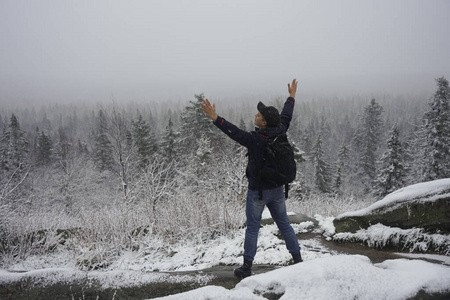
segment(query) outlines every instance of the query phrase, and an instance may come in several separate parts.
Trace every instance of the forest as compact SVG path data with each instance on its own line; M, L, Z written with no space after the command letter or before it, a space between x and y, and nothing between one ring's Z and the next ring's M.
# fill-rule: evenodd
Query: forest
M217 129L199 108L204 94L199 94L184 102L168 101L164 103L122 102L64 104L60 103L17 105L11 103L0 106L0 153L0 265L4 267L32 256L67 250L75 259L79 268L85 270L105 268L124 251L141 251L158 240L168 244L186 240L202 242L225 235L231 235L245 223L246 165L246 150ZM450 177L450 89L447 79L437 78L435 94L424 96L415 95L381 95L373 97L361 96L297 100L288 136L295 149L298 174L290 189L288 207L304 214L331 216L375 202L391 192L411 184ZM264 98L242 96L231 100L219 99L216 104L218 114L245 130L253 130L253 120L258 100L281 109L286 97Z

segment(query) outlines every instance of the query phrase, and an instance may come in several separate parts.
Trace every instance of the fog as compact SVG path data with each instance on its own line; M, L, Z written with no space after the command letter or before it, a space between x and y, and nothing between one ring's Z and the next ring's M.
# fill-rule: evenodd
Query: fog
M189 99L202 92L213 99L238 95L286 95L288 82L294 77L299 80L299 94L303 97L338 96L380 93L432 93L435 89L435 78L443 76L450 78L450 1L442 0L384 0L302 1L236 0L218 1L206 0L132 1L104 0L98 1L0 0L0 103L9 103L22 100L35 101L101 101L112 98L124 101L134 100Z

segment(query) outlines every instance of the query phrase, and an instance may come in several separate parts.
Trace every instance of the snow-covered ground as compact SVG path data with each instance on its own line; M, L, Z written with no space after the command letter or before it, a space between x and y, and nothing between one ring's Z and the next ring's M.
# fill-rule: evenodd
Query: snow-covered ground
M450 293L450 255L412 254L400 254L403 258L387 260L381 263L372 263L368 257L359 255L344 255L326 248L319 239L313 238L300 241L304 262L296 265L282 267L266 273L252 276L243 280L230 290L217 286L207 286L181 294L168 296L162 299L264 299L263 295L267 293L283 294L282 299L408 299L422 290L429 294L438 293ZM101 271L80 271L76 265L75 259L67 252L54 253L47 256L31 257L5 270L0 270L0 284L7 284L25 280L34 282L39 286L46 286L58 283L70 283L74 281L97 282L103 288L138 287L145 284L163 282L195 282L205 286L212 278L211 273L204 274L200 271L194 275L183 275L172 273L174 271L185 271L200 270L221 264L230 265L241 265L245 230L241 229L232 236L222 237L208 241L193 241L189 244L183 243L169 245L157 239L151 239L136 252L127 252L106 269ZM260 229L257 254L253 264L287 265L291 257L286 249L283 241L275 237L278 232L276 225L267 225ZM441 181L417 185L403 189L403 193L397 192L391 194L381 201L401 201L406 197L410 199L425 193L442 191L441 186L450 186L450 179ZM314 229L312 221L292 225L297 233L314 231L329 240L335 235L332 217L315 216L319 223L319 228ZM399 229L378 225L374 225L365 231L355 233L368 241L381 244L390 236L399 235ZM442 243L450 243L449 235L430 235L430 239ZM414 237L415 228L405 233ZM414 244L411 249L424 250ZM266 211L263 216L270 217Z
M428 293L442 293L450 291L450 267L417 260L398 259L385 261L379 264L372 264L367 257L358 255L339 255L315 259L262 274L249 277L241 281L234 289L230 290L215 286L209 286L181 294L164 297L159 299L173 300L232 299L248 300L265 299L262 295L269 293L282 294L281 300L315 299L319 300L340 299L344 300L351 299L407 299L414 296L422 289Z
M241 281L235 288L230 290L217 286L206 286L186 293L165 297L165 299L264 299L263 294L268 293L284 294L281 299L407 299L421 290L431 293L450 293L450 256L434 255L404 254L405 258L385 261L379 264L373 264L367 257L359 255L342 255L328 249L315 239L300 241L304 262L297 265L283 267L266 273L252 276ZM105 271L79 271L71 259L63 253L31 258L6 270L0 270L0 284L22 280L33 280L39 285L46 286L58 283L69 283L75 281L96 281L104 288L121 288L161 282L193 282L205 284L212 279L211 274L183 275L171 274L170 271L199 270L220 264L241 264L244 230L242 229L233 237L224 237L205 243L180 244L168 246L157 240L149 241L149 245L138 252L126 253ZM267 225L260 230L259 247L254 264L287 264L290 258L282 240L275 237L277 230L276 225ZM319 230L327 235L333 233L332 218L323 218L316 216L320 222ZM311 221L293 226L297 233L310 231L312 227ZM424 257L437 263L426 262L418 259Z

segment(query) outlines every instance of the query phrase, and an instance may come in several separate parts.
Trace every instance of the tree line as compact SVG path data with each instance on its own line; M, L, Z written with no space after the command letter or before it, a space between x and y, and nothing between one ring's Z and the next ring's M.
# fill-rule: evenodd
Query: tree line
M104 268L116 260L123 251L144 251L159 239L170 242L200 242L237 232L245 220L246 168L246 150L226 137L199 109L203 94L181 105L155 104L65 105L57 104L40 107L10 108L0 107L0 223L0 265L7 266L33 255L47 254L56 251L68 251L81 269ZM310 213L341 213L348 209L358 209L372 201L406 185L450 176L450 94L448 80L439 77L435 93L426 97L412 96L388 96L297 100L288 136L294 146L298 167L298 177L291 185L288 204ZM218 114L245 130L251 130L258 101L281 108L286 98L281 97L273 99L252 98L247 102L216 102Z
M163 173L161 181L184 174L183 181L176 184L200 188L199 181L216 178L221 190L235 190L237 195L242 196L245 161L245 150L230 141L212 125L199 109L203 95L198 95L179 111L168 110L159 117L145 109L142 113L138 105L134 114L117 105L86 112L79 118L76 110L59 112L59 117L50 121L45 110L41 120L31 118L22 122L26 124L26 130L17 116L18 112L13 112L8 119L4 115L0 120L3 130L0 142L1 202L5 202L29 198L36 185L36 179L51 170L59 174L57 184L61 199L69 205L74 193L72 185L78 171L89 172L85 178L107 186L126 201L135 201L142 196L136 185L156 169ZM319 101L297 101L289 136L296 148L299 167L297 181L293 184L294 194L300 198L311 193L323 193L339 195L364 195L370 193L381 197L408 184L441 178L450 177L450 95L448 81L444 78L438 78L436 91L429 101L390 100L382 105L374 97L364 106L360 101L345 99L331 99ZM250 120L244 121L243 114L231 109L229 118L243 129L250 129ZM273 99L273 104L282 108L283 98ZM403 107L397 107L399 101ZM355 111L355 106L362 111Z

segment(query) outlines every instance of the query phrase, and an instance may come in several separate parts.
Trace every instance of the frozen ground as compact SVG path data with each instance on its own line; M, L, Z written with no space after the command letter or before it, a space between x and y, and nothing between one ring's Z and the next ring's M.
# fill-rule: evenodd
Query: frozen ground
M265 294L282 294L281 299L406 299L415 296L420 290L430 294L443 294L450 295L450 255L417 254L399 253L403 257L398 259L389 259L379 263L372 263L367 256L341 254L326 248L317 237L300 240L304 262L296 265L283 267L244 279L233 288L228 289L218 286L205 286L185 293L168 296L161 299L264 299ZM32 257L5 270L0 270L0 285L7 285L30 280L34 285L43 287L60 283L69 284L74 281L95 282L102 288L112 288L137 287L147 284L164 282L173 283L196 281L198 287L208 284L214 276L209 273L196 272L186 275L174 272L200 270L221 264L226 265L237 265L241 263L245 230L241 229L232 236L218 238L207 242L197 241L168 245L157 239L151 239L136 252L126 252L106 269L101 271L79 271L74 258L69 252L61 252L46 256ZM284 246L284 242L275 236L278 232L276 225L267 225L260 229L257 255L253 264L287 265L291 257ZM417 185L403 189L403 199L399 192L388 195L383 201L403 201L404 197L411 198L426 193L441 193L441 186L450 186L450 178L443 181ZM313 229L312 221L292 225L297 233L314 233L329 240L335 235L332 217L315 216L319 223L319 228ZM399 235L399 229L375 225L365 231L358 231L357 235L375 243L382 244L391 236ZM429 235L431 240L446 244L450 243L449 235ZM415 243L416 231L412 229L400 233L411 236L411 241ZM419 240L410 247L420 251L423 240Z
M304 262L298 265L282 267L278 269L244 279L230 290L219 286L206 286L192 291L163 298L169 299L265 299L263 295L269 293L283 294L282 299L408 299L422 290L428 293L450 293L450 257L443 255L417 254L400 254L406 258L389 260L374 265L367 256L355 255L343 255L328 249L317 239L300 240ZM194 276L172 272L199 270L220 264L241 264L244 230L240 230L234 237L224 237L205 243L182 244L169 246L157 240L149 241L148 245L139 252L124 253L119 259L105 271L79 271L70 256L64 253L59 253L52 256L31 258L6 270L0 270L0 285L25 280L31 280L43 287L59 283L69 284L75 281L94 282L99 283L102 288L112 288L137 287L144 284L166 282L172 283L191 282L204 286L214 277L209 273L196 272ZM275 237L277 230L276 225L268 225L261 228L258 252L254 264L263 264L286 265L290 258L282 240ZM323 218L316 216L320 222L319 231L328 236L333 233L332 218ZM307 232L313 229L310 221L293 226L297 233ZM436 263L423 261L423 257Z
M209 286L181 294L164 297L159 299L173 300L232 299L266 299L263 294L282 294L281 300L313 299L319 300L340 299L344 300L351 299L406 299L415 296L421 289L430 294L437 293L442 293L450 291L450 267L417 260L398 259L394 260L388 260L379 264L372 264L367 257L358 255L338 255L311 260L295 265L289 266L265 273L249 277L241 281L234 289L230 290L215 286Z

